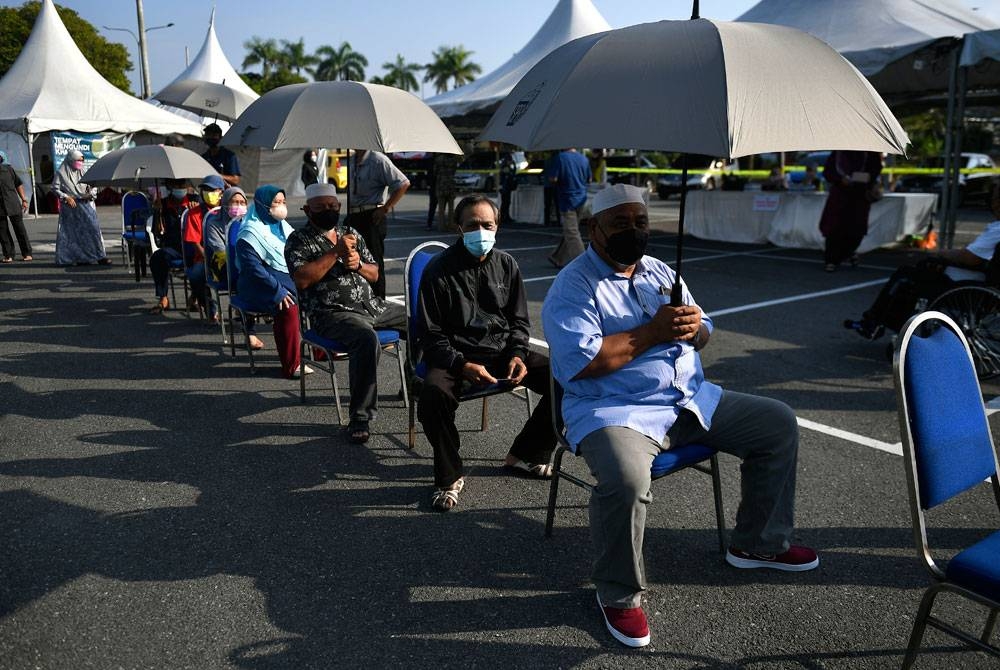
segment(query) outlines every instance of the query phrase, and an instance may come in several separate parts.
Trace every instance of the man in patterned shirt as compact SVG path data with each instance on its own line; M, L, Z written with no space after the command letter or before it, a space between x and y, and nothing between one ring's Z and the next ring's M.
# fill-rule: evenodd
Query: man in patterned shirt
M333 184L317 183L306 188L307 203L302 209L310 222L289 236L285 249L286 262L297 289L301 306L310 317L312 328L320 335L342 344L349 355L349 377L351 390L349 436L352 442L363 443L369 439L369 424L377 415L377 368L381 347L375 329L395 329L405 333L406 323L404 308L374 295L372 285L378 278L378 266L360 234L352 227L338 226L341 206Z

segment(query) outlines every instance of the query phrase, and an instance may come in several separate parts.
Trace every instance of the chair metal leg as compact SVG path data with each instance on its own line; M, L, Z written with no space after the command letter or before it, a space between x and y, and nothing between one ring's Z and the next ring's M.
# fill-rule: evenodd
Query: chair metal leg
M718 458L716 454L710 459L711 463L711 473L718 534L720 553L725 554L727 548L725 540L726 531L724 511Z
M991 638L1000 613L1000 608L993 608L989 615L981 637L982 643L989 644Z
M409 395L403 361L404 353L398 341L394 346L400 377L401 386L403 397L404 407L409 407Z
M333 389L338 420L338 425L344 425L344 420L335 367L332 353L327 350L328 364L328 368Z
M551 480L544 535L551 538L554 522L559 481L561 478L562 466L562 462L566 449L562 446L558 446L555 451L554 455L552 479Z
M175 285L174 278L172 271L168 270L168 281L171 294L171 302L174 306L176 310L178 302L177 304Z
M412 402L409 406L408 446L409 450L415 449L416 432L415 428L416 418L416 402Z
M931 610L936 596L939 590L939 585L935 584L928 588L921 601L908 644L907 650L903 660L902 669L906 670L912 666L916 658L924 632L926 628L927 620Z
M233 312L234 314L234 309L231 302L228 307L228 318L230 325L230 331L232 335L230 339L231 356L235 358L235 329ZM245 331L245 324L243 324L241 318L241 326Z

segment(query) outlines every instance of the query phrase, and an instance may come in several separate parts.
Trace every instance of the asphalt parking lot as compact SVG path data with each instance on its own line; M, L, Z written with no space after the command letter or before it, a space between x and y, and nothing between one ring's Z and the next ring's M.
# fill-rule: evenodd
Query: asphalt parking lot
M554 537L542 538L548 485L507 475L498 467L523 418L524 406L509 396L491 400L489 430L478 432L479 405L464 404L458 413L469 480L456 511L441 516L430 511L431 451L421 434L414 452L405 449L408 412L397 397L398 372L389 358L380 363L381 410L368 445L351 445L337 423L328 377L311 375L306 405L299 402L298 383L280 379L268 327L257 376L251 376L243 353L232 358L216 330L175 310L154 317L151 280L137 284L119 263L116 211L104 207L101 220L115 267L57 268L53 263L55 216L28 222L37 260L0 267L0 668L225 668L440 667L898 668L927 576L916 559L910 527L887 339L871 343L842 328L842 319L859 316L894 268L918 252L895 249L868 253L859 268L823 273L820 252L686 239L685 280L717 329L703 356L707 377L729 389L772 396L790 404L801 421L795 540L818 549L822 563L816 571L791 575L732 570L717 553L709 478L689 471L654 484L645 545L652 645L636 652L621 647L606 633L589 584L589 538L585 493L563 484ZM559 230L515 223L500 230L498 246L515 254L525 278L536 345L545 349L538 311L555 271L546 261ZM932 537L947 553L1000 527L986 484L932 515L944 529ZM390 295L402 295L402 259L420 241L454 237L424 229L425 195L407 195L389 227L387 276ZM961 649L952 639L929 629L918 668L996 668L995 659ZM676 203L654 203L651 253L669 261L674 254ZM727 523L732 526L739 494L738 461L722 456ZM975 629L985 620L981 611L942 596L941 614ZM971 239L987 220L984 212L962 211L958 243ZM1000 383L984 384L984 399L1000 410ZM1000 438L1000 413L993 413L994 440ZM568 456L567 466L583 473L583 464Z

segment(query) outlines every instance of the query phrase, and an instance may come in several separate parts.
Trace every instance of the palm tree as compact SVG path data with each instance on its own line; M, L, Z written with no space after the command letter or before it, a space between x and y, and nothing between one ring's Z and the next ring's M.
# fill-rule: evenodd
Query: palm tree
M242 63L244 69L257 65L261 66L263 79L268 79L274 66L279 65L282 61L282 55L274 39L265 40L254 35L250 40L244 41L244 47L248 52Z
M396 87L406 91L415 91L419 89L419 85L415 73L423 69L421 65L413 63L407 63L401 54L397 54L395 62L386 62L382 66L386 73L382 80L384 84Z
M315 69L311 72L317 81L343 80L354 81L365 81L365 75L364 69L368 64L367 58L352 49L350 44L345 40L337 50L328 45L321 46L315 51L318 63Z
M300 38L297 42L292 42L288 40L282 40L282 53L284 57L285 64L298 75L302 69L307 69L318 63L319 59L315 56L306 54L305 50L304 39Z
M440 94L448 90L449 80L453 80L456 88L474 80L476 75L481 73L481 68L478 64L468 61L469 57L474 53L465 49L463 45L453 47L442 46L432 54L434 61L425 67L424 82L433 82L436 92Z

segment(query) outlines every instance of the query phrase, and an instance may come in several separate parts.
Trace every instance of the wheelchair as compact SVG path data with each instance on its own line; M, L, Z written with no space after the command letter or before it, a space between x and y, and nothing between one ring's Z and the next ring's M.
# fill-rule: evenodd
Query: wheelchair
M1000 375L1000 289L988 281L980 284L971 282L960 285L948 290L929 302L927 309L940 312L950 317L961 329L969 344L978 378L984 380ZM997 264L998 259L995 255L991 265Z

